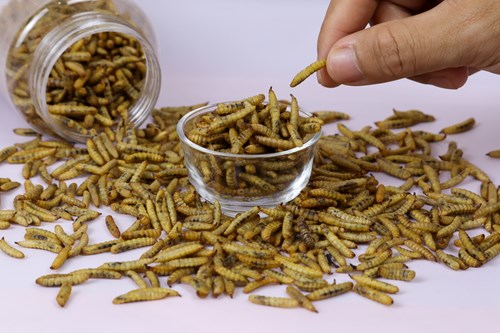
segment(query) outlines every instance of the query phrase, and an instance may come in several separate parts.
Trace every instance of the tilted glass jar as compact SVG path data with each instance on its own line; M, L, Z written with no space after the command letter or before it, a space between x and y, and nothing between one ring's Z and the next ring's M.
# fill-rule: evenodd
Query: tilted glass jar
M128 0L10 0L2 9L0 19L0 90L6 92L15 106L32 127L41 132L62 137L70 141L83 142L102 128L114 126L122 116L126 116L131 124L138 126L147 118L154 107L159 95L161 80L160 66L157 59L154 32L147 18L137 5Z

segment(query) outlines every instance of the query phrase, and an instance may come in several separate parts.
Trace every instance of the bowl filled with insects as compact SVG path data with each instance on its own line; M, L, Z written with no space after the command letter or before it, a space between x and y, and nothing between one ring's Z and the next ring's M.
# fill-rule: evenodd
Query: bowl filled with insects
M278 100L274 91L270 88L267 102L265 94L261 94L238 101L212 104L190 112L179 121L177 129L183 148L185 163L190 181L204 199L212 203L219 202L224 213L233 215L247 210L251 207L272 207L293 200L307 185L313 167L314 149L321 135L322 120L300 109L296 98L292 94L291 101Z

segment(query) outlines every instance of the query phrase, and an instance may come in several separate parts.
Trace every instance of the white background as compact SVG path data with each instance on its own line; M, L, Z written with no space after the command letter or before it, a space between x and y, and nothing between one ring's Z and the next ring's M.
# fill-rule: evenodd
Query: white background
M457 91L449 91L405 81L369 87L344 87L329 89L319 86L314 77L293 91L287 86L294 74L316 58L316 38L329 1L323 0L220 0L204 1L200 0L164 1L142 0L139 4L151 20L156 31L163 76L163 87L158 106L168 106L232 100L266 92L272 85L280 98L287 98L292 91L307 110L333 109L349 113L353 117L347 124L350 128L358 129L390 115L392 108L404 109L417 108L436 116L437 122L420 127L433 132L474 115L477 123L474 131L451 137L464 151L464 156L488 172L496 184L500 183L499 161L484 156L489 150L500 149L499 77L485 73L475 74L464 88ZM175 332L323 332L360 331L381 332L468 332L484 330L495 331L500 313L500 258L496 259L481 268L456 273L438 264L420 261L409 264L417 273L417 278L411 283L396 283L402 291L394 297L395 305L387 307L371 302L352 293L316 303L319 315L300 309L287 310L261 307L251 304L239 289L233 299L225 298L199 300L190 288L176 287L184 297L149 303L117 306L110 303L114 297L135 287L130 280L110 281L93 281L74 288L74 293L64 310L55 303L56 289L44 289L34 284L38 276L50 273L49 267L55 255L23 249L27 256L25 260L14 260L0 253L0 322L2 332L89 332L135 332L139 330ZM0 142L2 147L24 140L12 134L12 129L27 125L6 100L0 100L3 117L0 124ZM95 267L106 261L118 260L109 254L72 260L61 269L65 272L86 267ZM110 239L102 220L91 223L90 238L96 242ZM0 176L21 180L20 167L1 164ZM23 228L13 227L0 233L11 243L23 239ZM285 296L284 286L264 289L258 293ZM13 195L2 194L2 209L10 209ZM137 258L143 249L120 256L120 260ZM478 192L479 183L469 181L467 187ZM434 153L444 153L447 145L440 145ZM338 282L347 281L346 276L334 275ZM328 128L328 133L336 132L333 126ZM117 218L123 226L127 221ZM68 232L72 226L63 224Z

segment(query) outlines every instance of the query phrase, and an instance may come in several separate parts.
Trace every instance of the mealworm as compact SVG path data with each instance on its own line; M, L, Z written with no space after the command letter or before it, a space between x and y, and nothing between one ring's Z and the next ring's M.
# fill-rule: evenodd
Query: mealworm
M326 67L326 59L322 59L317 61L316 61L309 65L295 76L290 84L290 87L295 87L298 85L314 73Z
M176 296L180 297L181 295L176 291L171 289L165 288L148 288L146 289L139 289L133 290L125 294L121 295L117 297L113 300L113 304L121 304L133 302L138 302L158 300L168 297Z
M439 132L447 135L452 134L456 134L465 132L471 129L475 124L475 119L473 118L468 118L468 119L456 124L444 128Z
M2 239L0 241L0 250L1 250L6 254L14 258L21 259L25 257L24 253L16 249L7 243L7 242L3 236Z

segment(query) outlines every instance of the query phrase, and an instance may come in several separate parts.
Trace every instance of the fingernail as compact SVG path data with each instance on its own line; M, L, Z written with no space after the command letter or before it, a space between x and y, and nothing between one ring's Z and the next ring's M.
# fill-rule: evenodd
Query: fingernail
M333 73L333 78L336 82L343 83L352 83L360 81L364 78L364 75L357 64L356 56L354 50L350 47L344 47L346 48L336 49L330 54L328 58L328 67Z

